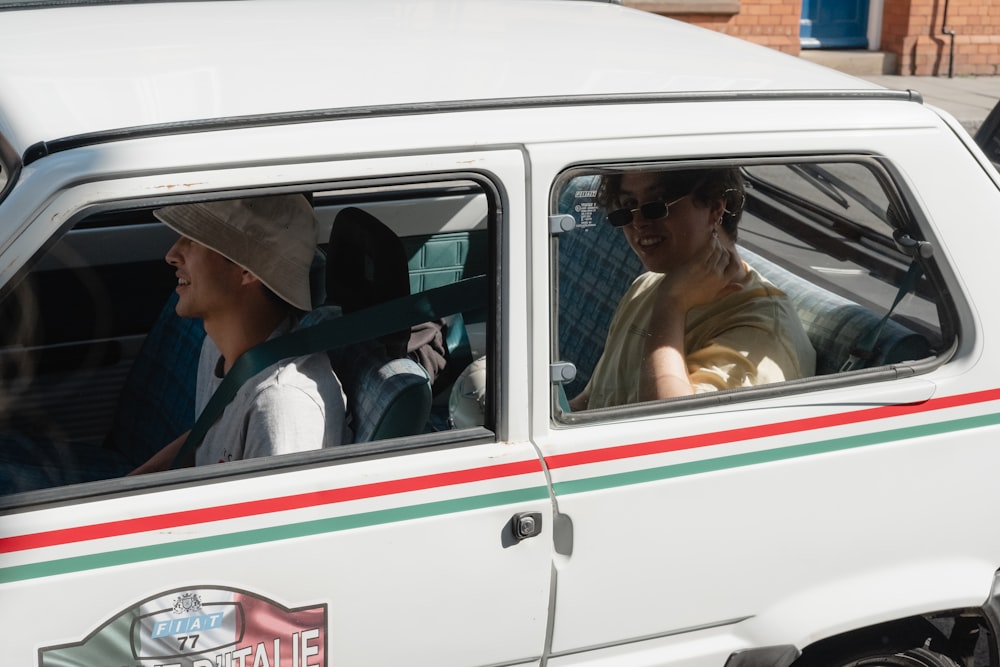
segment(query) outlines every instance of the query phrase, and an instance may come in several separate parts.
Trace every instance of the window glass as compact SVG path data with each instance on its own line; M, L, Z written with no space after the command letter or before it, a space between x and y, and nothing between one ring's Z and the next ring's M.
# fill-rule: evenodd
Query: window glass
M553 213L573 215L577 227L553 238L557 267L554 359L575 366L575 378L559 386L557 414L721 391L743 392L752 387L810 378L841 381L860 370L932 359L949 347L954 336L948 301L941 297L933 253L887 171L873 158L839 158L729 163L652 164L572 170L559 179L553 192ZM676 353L670 366L668 349Z
M53 461L30 460L30 465L60 467L56 485L96 480L140 464L195 423L194 393L200 352L206 337L201 319L179 317L175 311L178 271L163 260L179 235L153 216L154 206L136 207L111 209L82 217L6 289L0 304L0 433L4 443L0 466L8 476L18 474L18 451L51 452ZM315 311L303 315L301 326L326 323L383 301L443 289L454 289L447 306L434 306L432 320L395 325L394 314L370 321L369 326L390 330L368 341L355 341L330 356L346 395L351 440L346 456L368 442L412 435L405 447L420 447L422 435L493 424L486 397L488 309L491 265L490 209L496 207L491 189L467 179L442 182L355 187L335 186L305 193L317 218L317 251L309 277Z
M19 157L10 147L2 135L0 135L0 201L8 195L8 188L13 186L12 180L20 167L20 161Z

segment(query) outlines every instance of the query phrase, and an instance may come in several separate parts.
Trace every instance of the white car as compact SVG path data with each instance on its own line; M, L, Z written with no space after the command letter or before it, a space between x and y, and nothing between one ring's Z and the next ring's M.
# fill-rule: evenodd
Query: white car
M0 444L57 442L141 460L194 422L190 379L203 331L172 313L174 273L162 258L175 237L150 211L171 204L286 192L309 194L321 223L319 287L346 258L330 237L335 219L381 220L405 248L411 296L355 313L373 337L431 320L443 322L447 363L431 385L424 365L408 357L398 393L367 383L382 365L342 372L358 441L340 447L127 477L63 484L0 497L0 613L5 665L49 667L301 667L320 665L672 665L688 667L999 666L1000 534L994 527L1000 502L1000 344L995 242L1000 180L987 158L955 120L909 93L891 91L749 43L613 4L556 0L372 0L366 3L262 0L250 2L0 3ZM567 407L594 372L617 302L643 269L597 196L608 175L718 168L737 169L747 188L739 239L741 257L789 297L816 353L816 372L792 380L581 411ZM382 409L361 414L372 393Z

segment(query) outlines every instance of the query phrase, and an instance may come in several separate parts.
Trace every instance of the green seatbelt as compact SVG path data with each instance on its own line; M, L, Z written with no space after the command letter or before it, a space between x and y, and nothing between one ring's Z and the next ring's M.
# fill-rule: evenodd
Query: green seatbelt
M850 355L839 371L844 372L853 370L866 364L870 361L876 344L883 330L893 311L905 295L915 287L922 274L922 266L915 260L911 264L899 288L892 304L886 313L875 326L859 338Z
M840 368L841 373L853 370L868 363L872 357L874 349L883 330L892 313L905 295L915 289L923 273L922 260L931 257L933 253L933 248L929 242L915 240L901 230L895 230L892 236L899 250L910 256L912 260L908 269L898 289L895 299L882 319L870 330L858 339L849 357Z
M487 276L478 276L423 292L395 299L369 307L357 312L296 330L282 336L261 343L242 354L234 363L198 418L171 465L175 469L197 449L209 429L217 420L244 382L269 366L286 359L331 350L378 337L454 313L480 308L487 302Z

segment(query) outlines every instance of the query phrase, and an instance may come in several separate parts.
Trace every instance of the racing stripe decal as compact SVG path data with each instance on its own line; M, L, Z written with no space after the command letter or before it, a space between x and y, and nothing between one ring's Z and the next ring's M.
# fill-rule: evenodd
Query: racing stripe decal
M978 392L932 399L918 403L884 406L849 412L842 412L791 421L764 424L757 426L654 441L548 456L545 463L551 469L568 467L692 449L790 434L915 414L991 401L1000 400L1000 388Z
M873 432L839 438L765 450L609 475L555 483L554 489L557 496L674 478L809 456L916 438L948 433L1000 424L1000 413L985 415L877 432Z
M185 511L16 536L0 538L0 554L18 551L119 536L253 516L397 494L541 472L541 464L537 459L519 462L388 481L362 485L206 508L194 511Z
M166 543L0 568L0 583L30 579L295 538L547 498L548 488L540 486L369 512ZM533 473L541 469L537 459L318 492L84 526L0 539L0 553L97 540L177 527L319 506L351 500L363 499ZM759 426L557 455L545 458L550 468L564 468L817 430L1000 400L1000 388L973 393L938 398L914 404L884 406ZM691 475L990 426L1000 425L1000 412L983 415L867 433L685 463L554 483L556 494L568 494Z
M123 549L22 565L0 568L0 584L63 574L220 550L317 535L498 506L546 499L549 495L547 487L535 487L516 490L414 505L251 530L153 545Z

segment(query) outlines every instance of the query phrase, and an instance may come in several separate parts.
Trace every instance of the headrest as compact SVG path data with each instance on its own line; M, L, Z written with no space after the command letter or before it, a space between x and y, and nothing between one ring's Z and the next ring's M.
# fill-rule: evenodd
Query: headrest
M338 213L331 230L326 267L327 303L340 306L345 314L409 294L410 288L407 260L403 244L393 231L372 215L358 208L348 207ZM381 338L388 352L393 357L405 357L409 333L407 329Z

